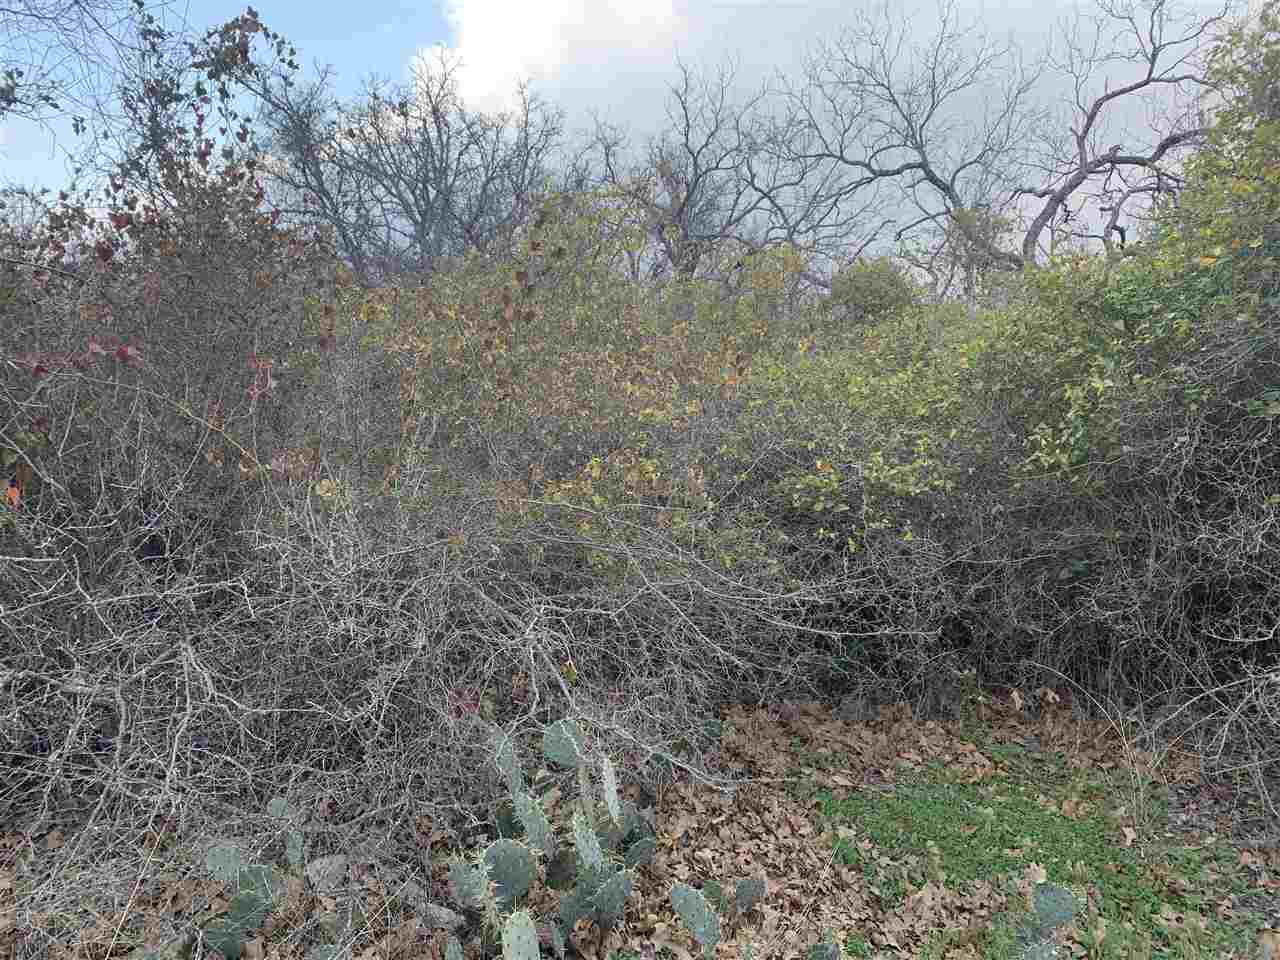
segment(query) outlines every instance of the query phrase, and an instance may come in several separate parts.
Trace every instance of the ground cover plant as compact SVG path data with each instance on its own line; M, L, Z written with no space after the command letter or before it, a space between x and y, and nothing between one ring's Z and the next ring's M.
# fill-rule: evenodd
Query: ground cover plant
M1225 37L1213 62L1227 101L1208 150L1189 159L1179 201L1121 253L1062 252L977 309L930 303L901 267L875 260L846 271L828 298L800 296L805 252L794 244L706 252L695 271L647 279L630 270L647 208L626 190L547 191L506 243L458 257L421 282L360 284L325 232L281 225L222 83L258 77L257 45L286 49L251 12L204 37L196 86L143 85L139 114L171 124L111 180L106 217L68 195L37 228L6 233L0 305L0 459L7 473L0 527L0 949L18 957L814 956L1245 956L1280 918L1275 796L1279 731L1276 437L1276 116L1258 75L1274 75L1274 21Z
M528 918L547 953L616 957L696 955L708 941L724 956L801 956L826 943L848 956L1020 957L1067 949L1092 956L1248 956L1275 903L1278 869L1262 798L1205 784L1192 754L1142 752L1112 721L1087 719L1047 689L1027 697L971 690L961 719L919 721L905 704L885 707L870 721L845 720L859 705L782 704L775 709L734 709L724 719L718 750L743 780L734 794L686 780L648 798L635 784L622 784L617 811L641 824L626 859L631 890L605 924L574 904L590 844L581 800L594 798L602 826L612 822L596 777L562 792L545 774L526 781L507 740L494 740L492 762L536 798L521 817L489 823L490 839L462 858L427 817L413 824L422 853L415 859L330 843L324 805L295 808L280 798L244 822L237 837L185 836L177 823L90 866L65 850L68 835L6 836L7 866L21 902L41 904L37 918L44 932L70 931L83 949L137 956L219 955L304 956L448 956L450 940L489 941L512 918ZM500 851L556 849L556 836L575 838L509 889ZM115 887L120 915L100 916L55 891L88 884L105 897ZM680 889L716 917L708 930L680 910ZM577 770L584 742L557 732L549 728ZM470 888L473 857L497 886ZM1127 751L1133 766L1115 764L1117 750Z

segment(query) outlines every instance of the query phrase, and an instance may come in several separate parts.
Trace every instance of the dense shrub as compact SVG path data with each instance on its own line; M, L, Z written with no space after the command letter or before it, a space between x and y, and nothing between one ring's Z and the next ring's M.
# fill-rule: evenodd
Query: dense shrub
M1194 698L1225 683L1254 684L1250 709L1263 713L1259 666L1276 662L1268 628L1280 615L1276 578L1275 335L1273 130L1231 109L1163 229L1122 261L1071 255L1025 275L998 310L925 305L891 261L861 262L838 276L832 298L859 323L832 323L832 307L796 297L804 257L788 246L755 253L729 280L631 281L641 222L615 194L551 197L506 259L466 257L417 286L358 291L319 241L277 230L246 166L214 164L199 130L169 160L168 211L122 186L105 223L67 202L44 235L11 240L36 269L0 277L4 354L25 371L3 381L3 457L22 481L18 509L5 513L4 659L29 672L7 692L6 718L33 702L57 703L65 743L84 727L72 684L49 680L67 656L102 680L93 715L116 713L116 745L164 761L111 787L133 797L181 772L195 788L226 796L247 782L272 796L298 775L325 772L325 790L378 790L390 810L410 797L451 797L460 809L493 793L474 776L494 723L585 717L625 771L666 777L709 740L704 720L725 702L837 695L856 684L942 706L953 672L976 667L985 683L1079 682L1101 695ZM90 238L71 267L57 257L84 233Z
M855 323L872 323L890 316L899 315L920 303L921 295L918 287L902 267L888 257L871 259L859 259L837 271L832 280L828 305L840 320Z

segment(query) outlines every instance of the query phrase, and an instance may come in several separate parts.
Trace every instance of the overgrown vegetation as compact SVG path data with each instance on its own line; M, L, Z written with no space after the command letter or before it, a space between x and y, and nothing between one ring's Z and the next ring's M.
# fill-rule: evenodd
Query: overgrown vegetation
M919 721L957 714L969 724L998 690L1015 705L1032 690L1072 690L1102 711L1124 745L1175 741L1195 759L1169 759L1171 777L1235 778L1274 817L1280 737L1278 11L1218 44L1209 74L1226 102L1147 238L1121 252L1060 251L1046 264L1023 263L1000 297L976 308L929 299L903 266L864 258L836 274L827 297L804 287L805 249L791 242L745 252L697 247L697 266L645 278L635 268L655 202L612 186L539 195L528 223L505 224L503 243L444 262L423 282L361 285L323 228L286 227L272 207L229 90L262 82L255 44L291 59L286 43L249 13L212 32L189 52L204 73L195 85L145 83L127 102L151 134L111 174L106 214L67 194L41 225L9 226L0 259L0 807L27 872L18 907L0 916L0 942L19 955L109 955L125 927L42 906L54 884L99 884L75 853L105 825L125 845L185 857L176 838L217 831L204 866L227 900L217 920L176 941L234 957L272 923L298 922L318 902L324 927L289 945L294 950L348 946L415 899L382 877L383 916L343 905L320 878L336 857L382 846L416 851L433 885L415 903L449 901L466 915L432 916L466 937L467 955L603 954L621 935L642 871L669 891L663 920L643 920L673 944L675 916L704 951L729 950L773 884L765 860L697 879L667 850L705 827L679 822L670 800L693 787L727 788L746 777L824 780L780 748L770 762L728 728L750 706L866 702L886 738L858 749L876 754L894 798L840 796L826 782L821 813L857 824L827 851L861 874L858 907L843 912L846 954L898 946L849 933L950 880L1023 898L1031 917L975 917L998 933L977 937L994 957L1022 948L1086 917L1076 942L1097 956L1137 956L1165 910L1211 912L1136 853L1114 853L1135 813L1098 813L1099 797L1074 784L1051 808L1001 746L923 730L944 769L915 786L884 771L915 752L889 704L908 703ZM814 957L838 947L823 925L783 936L774 907L754 917L789 957L821 940ZM1163 943L1194 957L1237 945L1239 931L1163 931ZM945 951L974 948L894 915L905 944ZM518 748L542 737L547 769L525 771ZM16 889L18 854L0 860L0 891ZM956 811L995 851L979 863ZM639 801L666 798L663 828L645 820ZM462 939L431 941L441 956L459 956ZM1088 904L1087 887L1104 885L1112 899ZM145 956L156 931L129 934Z

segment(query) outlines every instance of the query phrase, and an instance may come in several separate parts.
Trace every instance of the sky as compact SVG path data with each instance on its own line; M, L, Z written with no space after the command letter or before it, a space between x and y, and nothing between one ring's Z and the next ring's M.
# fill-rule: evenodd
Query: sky
M528 78L536 92L565 111L568 134L590 130L592 112L631 131L639 143L662 126L668 87L677 79L676 58L693 68L714 70L729 57L739 58L738 86L744 97L777 71L799 82L803 56L817 41L832 38L860 0L440 0L365 0L357 4L327 0L257 0L254 5L265 25L283 34L297 49L306 76L313 76L316 63L333 67L336 93L342 100L355 97L370 74L394 81L408 80L415 62L443 44L462 58L461 94L469 108L496 111L510 103L517 79ZM68 179L58 146L71 140L64 126L50 134L20 120L0 121L0 183L61 187ZM1031 54L1043 44L1057 17L1069 13L1071 0L956 0L962 20L980 20L992 35L1013 40ZM183 20L201 30L244 12L242 6L216 0L179 0L168 7L168 22ZM914 17L925 40L936 22L935 0L915 0L926 13Z
M298 50L301 64L309 75L316 63L333 67L336 93L343 98L355 96L370 73L398 82L409 78L414 61L444 44L463 58L462 95L471 108L495 110L509 103L518 78L527 77L542 95L567 111L570 130L589 127L592 108L610 120L640 130L660 122L666 88L676 78L675 57L692 66L714 68L728 55L741 57L740 81L745 92L776 68L797 77L805 45L830 34L849 9L847 0L440 0L416 3L411 0L365 0L356 4L326 0L258 0L253 4L264 24L283 34ZM55 130L55 138L19 119L0 122L0 179L23 182L62 180L58 144L71 142L67 129ZM959 0L998 31L1020 30L1030 44L1043 29L1045 0L1010 0L985 13L970 0ZM203 29L237 16L245 7L222 0L181 0L168 6L165 20Z

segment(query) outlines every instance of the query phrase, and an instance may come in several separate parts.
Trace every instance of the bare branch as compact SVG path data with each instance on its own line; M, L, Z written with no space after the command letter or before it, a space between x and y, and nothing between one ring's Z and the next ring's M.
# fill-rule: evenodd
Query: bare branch
M861 249L881 233L888 221L875 215L880 199L869 190L855 209L841 197L833 197L817 164L785 156L769 145L782 134L762 109L767 93L762 90L739 101L732 100L736 66L727 62L715 75L697 74L678 62L679 78L671 87L667 105L668 125L661 135L650 141L641 159L627 163L627 141L622 132L598 122L593 142L603 180L642 210L654 251L647 264L648 277L709 275L728 282L729 266L744 254L788 242L815 258L842 259L851 245ZM812 270L806 282L826 285L822 270ZM733 256L715 257L712 252L736 248Z
M1070 133L1070 138L1043 138L1044 158L1037 166L1043 178L1039 186L1020 186L1013 194L1044 200L1032 216L1021 246L1024 262L1035 262L1040 237L1069 198L1092 183L1125 169L1140 170L1147 180L1143 189L1125 190L1123 199L1160 192L1176 182L1176 172L1167 165L1173 153L1202 142L1207 129L1188 113L1158 132L1155 144L1135 150L1123 141L1132 135L1129 125L1119 127L1121 142L1102 149L1119 120L1108 123L1125 98L1166 92L1195 94L1208 86L1202 56L1216 26L1225 19L1230 6L1213 15L1177 12L1168 0L1095 0L1100 13L1092 18L1092 30L1082 29L1082 16L1060 26L1058 48L1049 52L1048 65L1071 82L1071 121L1058 120ZM1089 89L1096 89L1101 71L1115 66L1127 71L1136 65L1138 75L1115 87L1104 79L1102 92L1090 96Z
M803 170L811 186L821 184L820 197L833 208L879 184L895 183L911 212L899 218L896 238L905 243L923 231L937 243L958 230L970 255L994 269L1018 269L1036 261L1042 235L1063 212L1084 202L1118 204L1178 187L1177 155L1203 140L1205 129L1193 110L1153 123L1154 136L1136 134L1130 114L1134 105L1178 95L1193 99L1208 86L1202 56L1228 9L1208 14L1174 11L1171 0L1096 0L1096 11L1061 27L1056 46L1028 63L1014 42L993 39L977 26L960 23L954 0L939 0L936 33L928 40L915 39L919 16L888 5L860 16L834 40L820 45L806 66L804 85L781 90L786 115L774 120L768 141L769 152ZM1012 249L1002 245L1003 232L981 231L971 211L1021 220L1020 236ZM1069 112L1055 112L1044 98L1055 77L1067 80Z
M366 282L402 272L429 273L442 258L460 256L469 250L499 253L530 213L548 175L548 161L562 134L562 115L522 86L513 110L492 116L467 110L458 97L457 64L442 50L434 64L420 65L410 86L392 86L371 78L362 101L345 107L326 97L326 75L304 92L268 83L257 91L268 105L265 120L272 134L266 163L281 210L294 221L322 223L334 230L340 250Z

